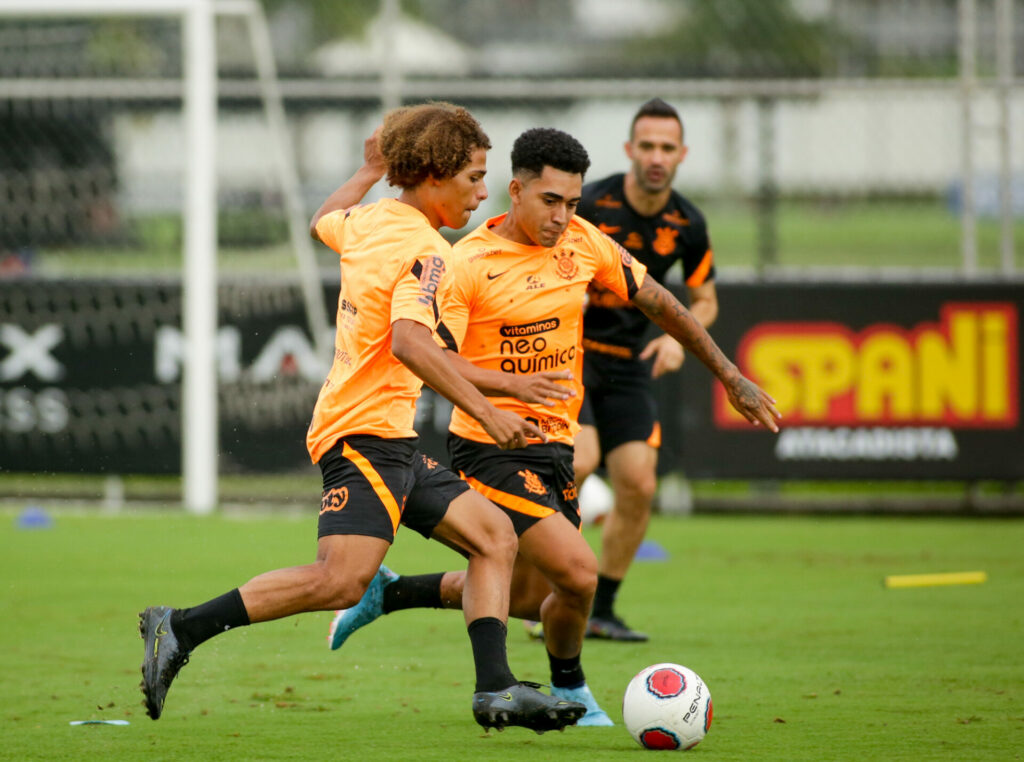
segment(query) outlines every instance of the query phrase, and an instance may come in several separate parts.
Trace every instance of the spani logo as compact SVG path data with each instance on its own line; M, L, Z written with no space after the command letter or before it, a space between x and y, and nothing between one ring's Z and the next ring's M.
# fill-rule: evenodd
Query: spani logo
M938 322L925 322L906 328L880 323L856 332L839 323L823 322L762 323L747 333L741 341L737 359L743 372L774 396L788 426L906 426L917 425L959 428L1012 428L1018 423L1018 312L1013 303L991 303L947 303L941 308ZM716 385L715 418L719 427L748 426L747 422L732 410L721 387Z

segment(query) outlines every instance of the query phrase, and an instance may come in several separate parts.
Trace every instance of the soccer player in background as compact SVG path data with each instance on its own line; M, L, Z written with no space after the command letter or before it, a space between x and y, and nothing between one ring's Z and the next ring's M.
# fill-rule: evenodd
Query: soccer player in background
M777 432L775 402L749 380L725 357L698 321L625 250L587 221L575 216L589 159L583 147L572 136L554 129L531 129L520 135L513 146L509 212L488 220L454 246L454 294L438 331L467 378L490 395L497 406L535 423L550 439L509 453L463 411L453 410L449 440L452 467L508 514L519 536L519 552L512 583L510 615L541 620L551 671L552 693L587 705L588 711L578 725L611 725L586 684L580 655L597 581L597 560L579 531L580 517L572 460L578 410L583 391L581 387L583 298L592 281L633 305L697 356L722 382L734 407L750 421ZM339 613L332 624L331 648L338 648L357 629L387 613L408 608L465 606L465 575L462 571L400 577L384 567L358 606ZM546 404L526 403L510 392L508 376L540 371L570 370L566 394L552 395Z
M345 608L358 602L375 576L401 522L462 552L469 559L463 601L476 669L473 714L484 728L518 724L539 731L562 728L583 716L585 708L518 682L507 665L506 634L509 588L517 541L509 518L462 480L417 450L413 424L416 398L424 381L448 399L503 449L523 447L530 438L544 439L538 427L512 412L498 409L455 369L433 337L450 289L450 246L437 231L443 226L461 229L487 194L484 178L489 139L468 111L438 102L398 109L386 115L381 129L366 142L364 166L326 200L312 220L311 235L341 254L341 281L334 362L315 406L306 441L312 460L320 465L323 481L316 560L312 564L267 572L220 596L193 608L149 607L140 616L140 631L145 643L142 687L149 716L160 717L168 687L195 647L228 629L305 612ZM386 171L389 183L402 189L398 198L354 207Z
M685 355L678 340L665 333L645 343L646 317L641 310L596 283L590 286L583 324L583 382L586 393L580 413L581 429L575 440L575 471L579 487L603 460L614 495L614 504L603 525L596 593L587 636L623 641L646 641L648 635L632 630L613 610L617 592L645 535L657 484L656 469L661 433L651 380L680 369ZM625 152L631 163L629 171L585 184L577 213L622 245L646 266L648 276L663 285L668 271L680 261L692 317L707 329L718 315L713 255L705 220L699 209L671 187L676 171L687 155L682 122L675 108L657 97L643 104L633 118Z

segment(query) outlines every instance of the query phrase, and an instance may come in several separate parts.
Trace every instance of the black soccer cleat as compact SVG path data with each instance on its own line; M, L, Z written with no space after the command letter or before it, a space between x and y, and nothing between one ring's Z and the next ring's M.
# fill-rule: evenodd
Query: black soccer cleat
M647 634L633 630L620 618L613 614L606 617L590 617L585 634L586 638L594 638L625 642L645 642L649 639Z
M537 683L521 682L501 691L475 693L473 697L473 714L477 722L486 729L493 727L500 731L509 726L519 726L534 730L539 734L551 730L562 730L566 726L575 724L587 711L583 704L548 695L536 689L540 687Z
M149 607L139 615L139 630L145 645L144 659L141 669L143 677L140 687L144 695L144 704L147 714L156 721L161 715L168 689L181 668L189 662L189 652L182 650L170 625L170 617L174 609L164 606Z

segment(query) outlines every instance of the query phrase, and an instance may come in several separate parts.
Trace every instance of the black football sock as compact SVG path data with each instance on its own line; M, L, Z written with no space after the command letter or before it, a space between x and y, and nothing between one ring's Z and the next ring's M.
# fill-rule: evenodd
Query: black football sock
M220 633L233 628L250 625L250 620L238 588L195 607L176 610L171 614L170 623L173 632L179 643L185 651L190 651L203 642Z
M471 622L467 627L472 647L476 672L476 692L485 691L498 691L511 686L518 682L508 666L506 645L507 626L495 617L482 617Z
M600 618L607 618L613 615L614 603L622 580L613 579L599 574L596 592L593 604L592 616Z
M421 575L404 576L384 586L382 598L382 609L384 614L388 614L394 611L411 608L444 608L441 597L441 580L445 573L436 573Z
M580 654L565 660L554 656L548 651L548 656L551 672L552 686L563 688L577 688L585 683L585 676L581 664Z

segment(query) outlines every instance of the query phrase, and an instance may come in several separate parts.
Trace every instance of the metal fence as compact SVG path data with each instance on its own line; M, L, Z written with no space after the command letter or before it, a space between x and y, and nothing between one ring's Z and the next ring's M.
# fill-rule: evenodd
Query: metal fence
M705 209L723 273L794 267L929 267L1012 271L1021 264L1013 254L1024 216L1024 142L1011 139L1024 114L1024 91L1017 80L1023 60L1024 8L1019 0L906 0L882 3L866 0L647 0L626 4L611 0L449 0L333 2L326 0L264 0L301 208L310 212L358 163L364 138L387 107L433 97L470 105L492 137L490 199L478 218L502 206L510 141L528 126L553 125L578 135L593 156L592 177L626 169L622 148L632 113L642 100L660 94L682 112L690 154L677 176L677 187ZM5 270L50 273L180 270L183 187L182 29L175 19L85 15L0 17L0 241ZM274 147L265 94L256 77L265 58L249 26L230 0L218 5L219 116L216 149L221 267L245 271L291 266L287 192L270 158Z
M216 9L217 120L210 153L216 176L217 269L235 279L299 271L314 343L326 321L319 277L336 280L336 256L303 236L304 219L359 165L364 140L389 107L429 99L448 99L469 106L492 138L488 200L471 223L504 209L510 144L524 128L553 125L577 135L592 155L591 179L628 168L622 148L636 106L653 95L667 99L681 111L689 152L675 185L701 207L709 220L720 280L733 282L810 277L904 278L942 274L1020 282L1018 245L1024 231L1024 143L1017 137L1024 114L1024 3L1020 0L505 0L153 0L142 4L124 0L12 0L0 6L0 278L180 275L184 267L190 178L186 81L191 59L182 9ZM186 441L181 449L210 470L212 462ZM217 329L212 310L201 333L211 340ZM54 295L45 308L59 313L65 303ZM185 417L182 433L202 428ZM381 183L368 198L391 193ZM202 392L213 401L212 376Z

